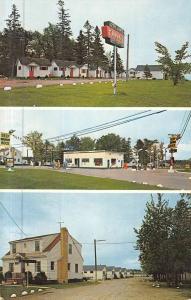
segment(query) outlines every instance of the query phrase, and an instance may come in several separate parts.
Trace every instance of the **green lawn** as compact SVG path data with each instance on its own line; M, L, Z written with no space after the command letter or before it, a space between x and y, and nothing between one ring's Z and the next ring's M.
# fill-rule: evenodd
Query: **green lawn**
M148 80L132 80L127 83L123 82L118 82L118 95L114 97L113 92L112 83L94 83L93 85L87 84L82 85L78 84L76 86L70 85L66 85L62 87L58 86L48 86L41 89L36 89L35 87L13 88L13 90L8 92L3 91L3 89L0 90L0 106L60 106L103 107L117 107L121 106L124 107L128 106L132 107L137 106L147 106L160 107L164 106L169 107L191 107L191 82L188 81L181 83L177 86L173 86L172 81Z
M191 169L177 169L178 173L179 172L191 173Z
M27 291L29 294L31 290L34 290L35 292L36 293L39 288L43 288L39 286L40 287L34 287L32 286L28 288L26 288L22 286L7 286L3 285L1 286L0 284L0 296L4 298L6 300L11 298L9 297L13 294L16 294L17 296L17 297L22 295L20 294L24 291Z
M0 189L81 189L102 190L106 189L111 190L141 190L159 189L155 186L145 185L133 183L127 181L115 180L104 178L99 178L95 177L78 175L74 174L63 173L51 170L29 169L16 169L12 172L8 172L6 169L2 168L0 170Z

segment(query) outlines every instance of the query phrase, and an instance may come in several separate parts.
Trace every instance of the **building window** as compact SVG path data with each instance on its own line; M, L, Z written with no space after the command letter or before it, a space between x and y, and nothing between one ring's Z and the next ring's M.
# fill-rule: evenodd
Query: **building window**
M35 241L35 252L41 251L40 250L40 241Z
M68 263L68 271L70 271L71 265L72 264Z
M69 244L69 254L72 254L72 244Z
M56 67L54 67L54 71L57 71L59 69Z
M21 70L21 66L18 66L18 70Z
M42 66L41 65L40 70L48 70L48 67L46 66Z
M82 158L82 163L89 163L89 159L85 158Z
M116 159L111 159L111 164L114 165L116 164Z
M102 166L103 164L103 159L101 158L95 158L94 161L95 166Z
M60 67L59 70L62 71L65 69L62 67Z
M24 248L28 247L27 246L25 242L24 244Z
M72 163L72 159L68 158L67 160L66 158L66 163Z
M75 273L78 273L78 264L75 264Z
M55 264L54 261L51 261L51 269L53 272L55 268Z
M14 263L9 263L9 270L10 272L14 272Z
M41 272L41 262L39 261L37 261L35 267L36 265L36 272Z
M13 243L12 246L12 253L16 253L16 243Z

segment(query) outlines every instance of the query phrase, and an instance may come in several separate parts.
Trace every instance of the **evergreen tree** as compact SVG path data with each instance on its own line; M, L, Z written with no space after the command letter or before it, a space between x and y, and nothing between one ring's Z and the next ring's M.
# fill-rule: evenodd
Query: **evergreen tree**
M17 8L15 4L13 4L11 13L6 21L6 25L7 27L5 28L3 33L5 37L4 41L5 41L6 45L5 45L7 52L7 53L6 57L9 61L8 71L12 78L15 74L16 60L25 54L24 53L24 48L23 50L24 44L24 35L25 37L24 31L21 25L20 19L20 15Z
M89 72L90 66L92 62L92 53L93 49L92 48L93 40L93 36L92 29L93 31L93 26L91 26L91 25L88 20L87 20L84 26L84 32L83 32L85 39L85 45L86 51L85 58L85 62L87 65L87 77L89 77Z
M43 36L43 38L42 43L43 41L44 55L45 57L50 59L55 59L59 57L59 46L58 41L59 31L57 26L53 24L49 23L49 25L48 27L44 29Z
M125 139L126 138L122 138L121 141L121 151L124 152L124 162L130 162L132 159L132 151L131 142L131 138Z
M144 70L144 74L146 79L153 77L152 76L151 71L150 73L150 69L148 65L149 64L146 64Z
M105 55L104 49L103 45L101 41L101 33L98 27L99 26L96 26L94 31L93 36L94 39L92 45L92 63L95 65L96 69L96 77L98 77L98 67L104 67L108 64L107 57Z
M44 41L44 35L37 31L35 31L31 33L31 38L29 42L28 43L27 48L27 52L29 56L34 57L45 57L45 53L46 49Z
M58 38L60 49L59 54L59 58L63 60L70 60L72 57L72 43L70 38L72 35L71 27L70 25L71 21L70 20L70 16L67 9L65 9L65 4L64 0L58 0L58 15L59 21L57 25L59 32Z
M81 66L85 64L86 60L86 48L85 37L82 30L81 29L78 37L77 37L74 50L74 54L76 59L76 62Z
M118 76L124 72L125 71L122 60L119 53L118 54L118 49L116 49L116 68L117 74ZM114 70L114 49L111 57L112 61L111 63L112 73Z
M73 136L68 140L67 140L65 144L65 148L73 151L79 151L80 147L80 138L74 135L75 136Z
M122 146L121 137L118 135L111 133L109 133L109 134L101 136L97 141L96 144L96 149L98 150L115 151L121 151Z
M95 148L95 140L94 140L90 137L84 137L80 139L80 145L79 150L82 151L93 151Z

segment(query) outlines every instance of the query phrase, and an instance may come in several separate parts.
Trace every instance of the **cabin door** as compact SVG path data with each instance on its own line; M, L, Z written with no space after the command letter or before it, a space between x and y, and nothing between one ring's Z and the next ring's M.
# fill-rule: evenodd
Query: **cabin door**
M74 68L70 68L70 78L73 78L74 72Z
M34 68L35 67L31 66L29 68L29 76L30 78L34 78Z

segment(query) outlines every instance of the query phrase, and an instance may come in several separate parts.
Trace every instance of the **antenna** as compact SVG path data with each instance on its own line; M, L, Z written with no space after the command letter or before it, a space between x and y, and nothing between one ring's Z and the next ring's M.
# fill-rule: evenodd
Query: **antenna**
M64 222L62 221L58 222L57 222L60 226L60 230L61 232L62 224L64 224Z

